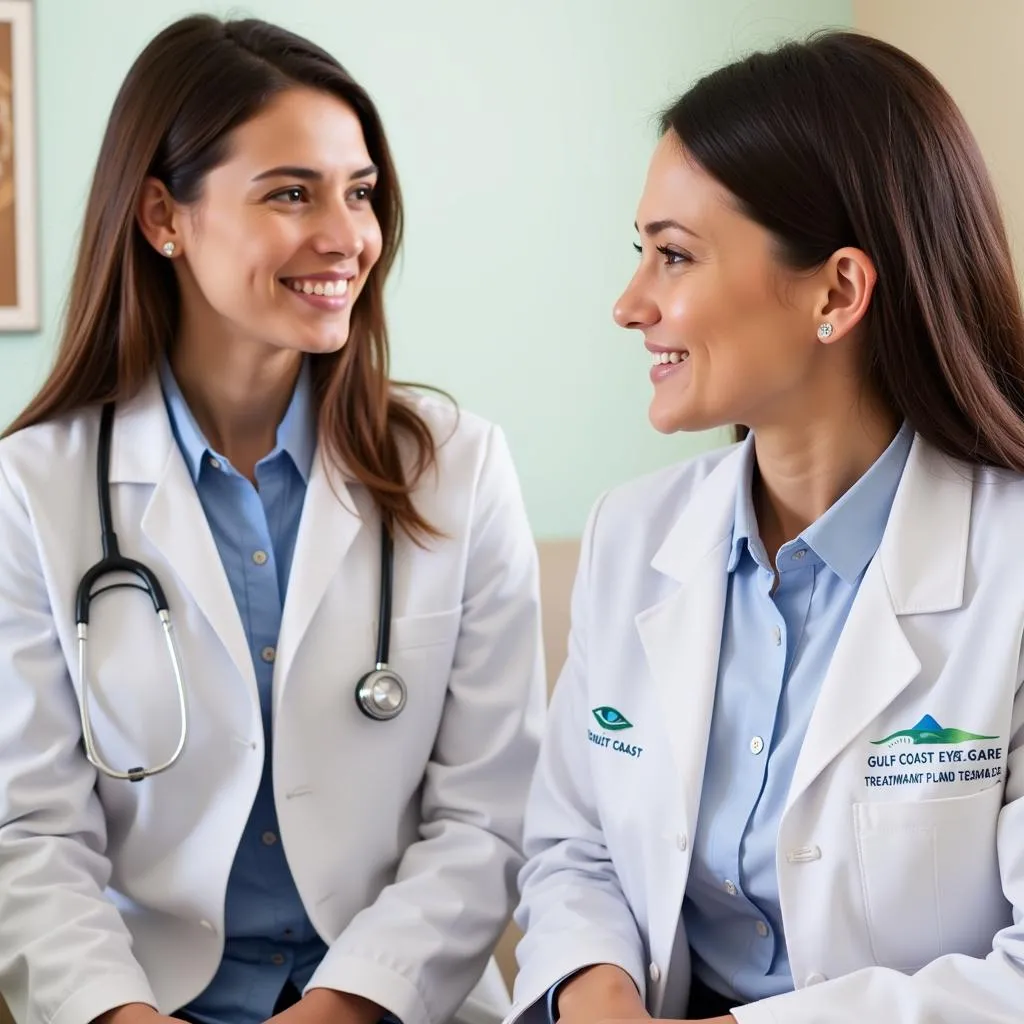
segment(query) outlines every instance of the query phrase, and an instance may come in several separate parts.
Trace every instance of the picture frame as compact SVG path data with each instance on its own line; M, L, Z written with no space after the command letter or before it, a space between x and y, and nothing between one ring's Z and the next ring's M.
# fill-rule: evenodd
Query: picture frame
M34 6L31 0L0 0L0 332L33 331L40 328L38 245L38 220L36 202L37 163L36 159Z

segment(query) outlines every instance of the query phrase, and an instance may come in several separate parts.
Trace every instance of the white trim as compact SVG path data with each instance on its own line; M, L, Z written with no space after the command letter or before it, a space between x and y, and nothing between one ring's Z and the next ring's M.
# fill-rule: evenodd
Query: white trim
M12 23L12 75L15 159L15 226L18 249L17 256L18 305L0 307L0 331L34 331L40 328L39 307L38 222L36 202L37 169L36 165L34 25L32 0L0 0L0 20Z

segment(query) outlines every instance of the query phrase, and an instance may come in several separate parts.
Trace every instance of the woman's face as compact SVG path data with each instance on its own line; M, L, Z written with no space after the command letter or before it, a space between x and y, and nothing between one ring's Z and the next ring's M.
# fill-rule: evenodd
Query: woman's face
M699 430L736 423L757 427L788 416L815 387L826 346L818 343L816 313L824 289L814 273L796 273L779 262L772 234L741 212L733 196L690 159L673 132L663 136L652 159L638 210L640 265L614 308L614 318L620 326L640 330L654 363L650 371L654 392L648 415L658 431Z
M232 133L228 158L207 175L199 201L176 212L175 222L179 230L175 263L181 288L183 326L205 339L229 338L308 353L338 351L348 339L352 309L381 253L383 238L371 201L378 173L368 153L360 122L351 108L331 94L296 87L275 97L259 114Z

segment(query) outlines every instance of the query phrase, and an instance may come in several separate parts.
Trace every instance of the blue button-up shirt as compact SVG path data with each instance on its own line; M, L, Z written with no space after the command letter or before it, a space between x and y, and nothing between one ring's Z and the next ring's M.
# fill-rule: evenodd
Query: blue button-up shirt
M191 1017L206 1024L260 1024L272 1015L276 1000L289 979L301 992L327 950L305 913L280 842L272 782L271 698L273 667L284 602L304 498L316 446L316 422L308 366L301 371L290 405L278 428L275 448L254 467L258 487L236 471L223 455L211 449L189 409L169 367L165 364L160 377L173 432L191 474L234 597L252 656L259 693L265 740L265 759L259 789L230 872L225 905L225 951L217 973L208 988L184 1010Z
M777 837L790 783L816 698L865 571L880 543L914 435L906 424L865 475L820 518L777 552L778 585L757 527L751 488L754 466L753 435L745 443L741 481L737 494L719 669L693 857L683 909L683 922L694 956L694 972L708 986L743 1003L792 990L793 985L781 913L776 868Z

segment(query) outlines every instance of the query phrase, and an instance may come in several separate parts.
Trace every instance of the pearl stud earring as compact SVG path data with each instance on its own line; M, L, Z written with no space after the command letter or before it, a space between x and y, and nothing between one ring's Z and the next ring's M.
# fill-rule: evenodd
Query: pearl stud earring
M175 243L172 241L167 241L161 248L166 257L172 257L176 249Z

